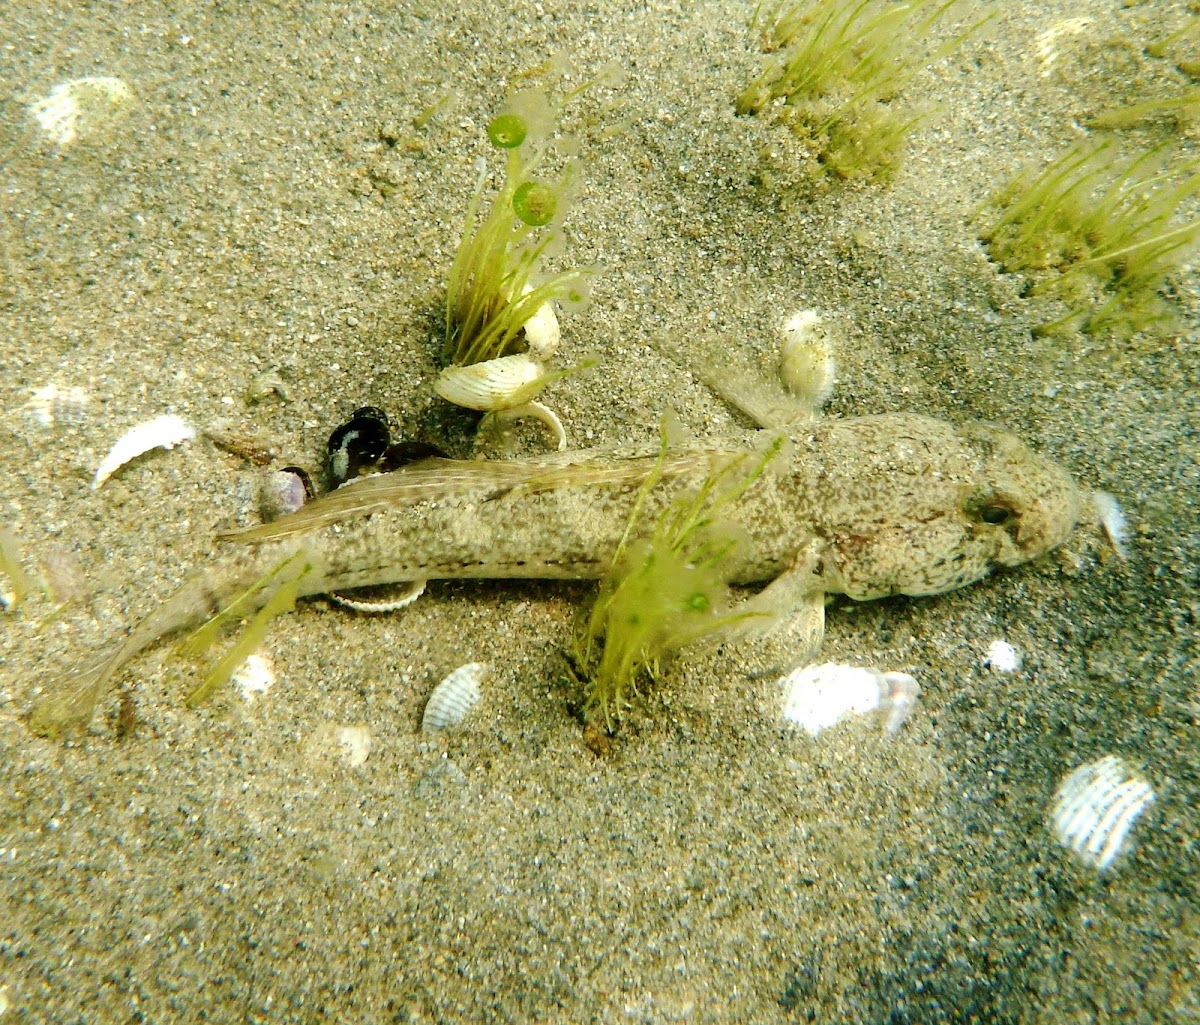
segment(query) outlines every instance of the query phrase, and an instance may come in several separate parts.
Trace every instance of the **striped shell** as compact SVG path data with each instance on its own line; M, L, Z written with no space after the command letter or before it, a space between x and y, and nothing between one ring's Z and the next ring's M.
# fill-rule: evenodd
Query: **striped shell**
M433 384L434 391L443 398L459 406L483 412L488 412L507 409L525 404L535 397L551 379L551 372L527 354L522 353L464 366L451 366L443 370Z
M1084 863L1101 872L1112 866L1140 815L1155 799L1155 793L1149 783L1139 777L1117 756L1109 755L1076 768L1062 780L1056 792L1050 815L1050 826L1058 841L1076 853Z
M456 725L461 722L481 698L480 684L489 676L490 668L487 663L472 662L459 667L453 671L434 688L425 707L421 725L422 732L432 732Z

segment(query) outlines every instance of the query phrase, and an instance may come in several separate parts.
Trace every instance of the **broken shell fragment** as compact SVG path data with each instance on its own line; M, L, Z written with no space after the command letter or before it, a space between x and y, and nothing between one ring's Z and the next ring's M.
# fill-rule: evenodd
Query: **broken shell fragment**
M1099 524L1112 547L1122 561L1128 561L1129 551L1127 546L1128 538L1128 521L1116 497L1107 492L1099 491L1093 493L1093 501Z
M1002 639L997 639L990 644L982 661L982 666L998 674L1007 674L1017 672L1022 668L1023 658L1021 652L1010 643Z
M306 753L310 763L327 768L339 763L356 769L365 763L372 749L371 731L365 724L339 726L329 723L316 729L306 742Z
M276 678L271 660L259 653L252 653L232 672L231 681L241 689L243 699L248 703L252 703L258 695L264 694L275 682Z
M536 419L546 426L553 436L556 451L564 451L567 447L567 437L565 429L560 419L554 411L540 402L533 401L510 409L496 410L486 415L480 423L478 431L477 444L481 442L486 444L489 436L500 435L505 424L518 419Z
M1140 815L1156 799L1153 788L1136 774L1117 756L1109 755L1076 768L1062 780L1056 792L1050 814L1051 830L1060 843L1074 852L1087 865L1100 872L1108 870L1126 845L1127 839Z
M914 707L920 690L916 680L908 674L876 670L835 663L825 663L799 668L780 681L784 691L783 717L815 737L825 730L853 716L876 712L882 715L885 731L891 735L899 729Z
M29 111L42 130L60 150L68 147L80 138L90 134L117 120L132 98L132 91L122 79L106 76L90 76L70 80L56 84L47 95L30 106Z
M509 409L530 402L552 379L554 374L528 354L522 353L464 366L452 366L445 368L434 382L434 391L443 398L459 406L483 412Z
M461 722L481 698L480 684L489 676L490 668L487 663L472 662L459 667L453 671L435 687L428 700L422 719L421 732L430 732L454 726Z
M92 485L93 490L97 489L118 469L139 456L156 448L170 449L195 437L195 429L176 415L162 415L153 420L136 425L118 439L97 470Z

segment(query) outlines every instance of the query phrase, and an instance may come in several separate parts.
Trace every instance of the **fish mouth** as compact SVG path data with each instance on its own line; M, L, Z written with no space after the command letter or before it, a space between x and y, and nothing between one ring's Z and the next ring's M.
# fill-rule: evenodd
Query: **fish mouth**
M1066 542L1080 521L1082 505L1082 493L1074 480L1064 468L1050 460L1038 458L1038 469L1045 483L1019 520L1014 539L1020 554L1016 561L1025 561L1047 553Z

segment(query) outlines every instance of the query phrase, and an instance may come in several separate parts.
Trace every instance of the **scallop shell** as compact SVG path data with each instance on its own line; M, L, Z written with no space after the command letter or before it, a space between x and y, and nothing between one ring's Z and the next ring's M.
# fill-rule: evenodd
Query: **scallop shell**
M882 712L886 733L896 733L915 705L920 689L915 679L908 674L876 670L835 663L824 663L799 668L780 681L784 691L783 717L815 737L825 730L853 716Z
M508 409L525 404L535 397L551 379L552 375L545 366L527 354L522 353L464 366L453 366L445 368L433 384L434 391L443 398L459 406L484 412Z
M97 489L120 467L148 451L157 448L169 449L195 437L195 429L176 415L163 415L153 420L136 425L118 439L97 470L92 485L93 490Z
M1056 792L1050 815L1050 828L1059 842L1076 853L1084 863L1101 872L1108 870L1125 847L1129 835L1140 815L1156 799L1153 787L1133 772L1121 758L1110 755L1076 768L1062 780Z
M456 725L461 722L481 698L480 684L489 676L490 668L487 663L473 662L459 667L453 671L435 687L427 702L422 719L421 732L430 732Z

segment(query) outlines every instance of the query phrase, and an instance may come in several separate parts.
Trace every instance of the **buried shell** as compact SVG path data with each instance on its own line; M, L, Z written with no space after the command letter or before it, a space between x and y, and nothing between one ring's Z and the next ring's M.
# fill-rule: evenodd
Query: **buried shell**
M78 386L61 387L52 384L33 391L31 398L26 405L37 422L43 426L51 426L59 423L68 424L78 424L84 420L91 397L86 389Z
M1155 792L1149 783L1139 777L1117 756L1109 755L1076 768L1062 780L1056 792L1050 815L1050 828L1059 842L1076 853L1084 863L1100 872L1107 870L1125 847L1127 838L1141 814L1155 799Z
M459 667L453 671L434 688L424 710L421 726L422 732L431 732L456 725L461 722L481 698L480 684L489 676L490 668L487 663L472 662Z
M825 663L799 668L780 681L784 691L783 717L815 737L825 730L853 716L876 712L882 713L885 730L890 735L897 731L915 706L920 690L916 680L906 673L887 672L835 663Z
M115 121L134 96L124 80L109 76L89 76L57 83L48 94L31 105L29 111L47 137L62 151L81 138Z
M434 391L444 399L462 407L484 412L508 409L525 404L535 397L550 381L554 375L542 364L527 354L521 353L464 366L451 366L444 369L433 384Z

